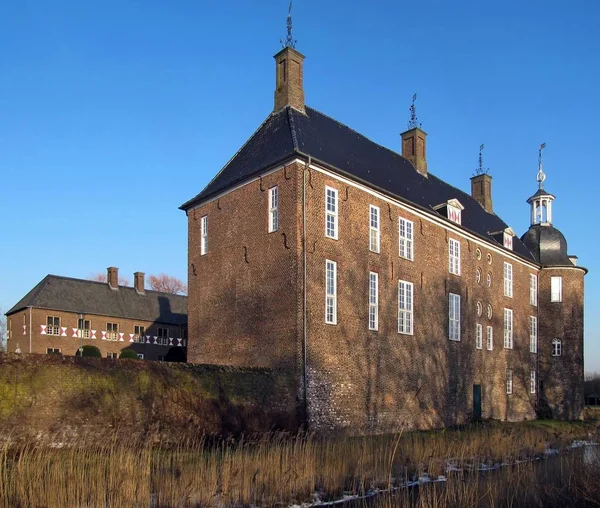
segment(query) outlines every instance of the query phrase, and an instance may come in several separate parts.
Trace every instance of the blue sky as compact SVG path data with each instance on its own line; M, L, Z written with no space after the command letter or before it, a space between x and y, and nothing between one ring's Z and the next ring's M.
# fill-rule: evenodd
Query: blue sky
M164 272L186 279L186 217L177 207L202 189L273 109L274 59L285 33L286 1L45 1L0 2L0 173L2 177L0 273L0 307L7 310L47 273L84 277L113 265L131 279L133 271ZM546 188L555 194L554 223L567 237L569 248L590 271L586 278L586 371L600 371L600 291L596 211L598 119L600 115L599 35L600 3L590 0L567 3L555 1L369 2L298 0L294 1L294 35L305 60L306 102L389 148L400 150L399 132L405 130L412 94L418 92L417 114L428 134L428 169L450 183L468 191L481 143L485 143L484 164L492 173L494 209L520 235L529 227L529 208L525 201L536 189L537 146L545 141Z

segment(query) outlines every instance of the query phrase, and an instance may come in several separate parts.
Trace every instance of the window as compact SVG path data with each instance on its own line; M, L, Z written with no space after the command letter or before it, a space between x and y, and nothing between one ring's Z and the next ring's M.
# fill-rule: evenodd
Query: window
M530 353L537 353L537 342L538 338L537 323L537 317L533 316L530 316Z
M476 310L478 318L479 317L481 317L483 311L483 307L481 302L479 300L476 305Z
M414 226L413 222L400 217L399 218L399 256L405 258L409 260L413 260L414 231Z
M201 255L206 255L208 252L208 217L204 215L201 219Z
M512 299L513 293L513 272L511 263L504 262L504 296L511 297Z
M78 337L87 339L90 338L90 321L79 317L78 322L78 331L77 333Z
M481 283L482 273L481 269L479 268L477 268L476 271L476 281L479 285Z
M118 324L116 323L107 323L107 334L106 339L109 340L117 340L118 338Z
M369 277L369 330L378 330L378 274L374 272L370 272Z
M509 349L513 349L513 311L510 309L504 309L504 348Z
M491 304L488 304L487 309L487 316L489 320L491 320L493 315L493 310Z
M377 206L370 205L370 230L369 247L372 252L380 253L380 210Z
M459 241L450 238L449 243L449 272L456 275L460 275L460 245Z
M482 258L482 253L480 249L478 247L476 250L476 258L477 260L481 260Z
M552 356L562 356L562 341L557 338L552 340Z
M487 286L490 287L492 286L492 277L491 273L488 273L486 283L487 281Z
M137 357L138 359L142 359L143 361L144 357L144 354L142 353L137 353Z
M460 295L449 293L449 339L451 340L460 341Z
M326 233L326 237L334 239L338 239L338 190L326 186L326 222L325 227Z
M558 276L552 276L551 279L551 302L562 302L562 277Z
M512 394L513 387L512 370L507 368L506 373L506 393L508 394Z
M513 250L513 237L514 236L509 233L505 232L503 234L503 243L504 247L508 249Z
M492 263L492 255L489 253L487 253L486 258L489 265L493 264Z
M537 281L538 283L537 276L534 274L530 274L530 304L536 306L537 306Z
M337 319L337 265L335 261L326 260L326 299L325 318L325 322L329 324L337 324Z
M531 370L530 377L530 393L535 394L536 392L536 372L535 370Z
M483 347L483 328L481 324L476 324L476 349L482 349Z
M269 189L269 223L268 232L274 232L278 230L279 221L278 206L279 202L278 193L278 186L274 186Z
M106 357L110 359L118 359L118 354L113 352L107 352Z
M51 316L47 316L47 323L46 334L49 335L55 335L59 336L60 334L60 317Z
M46 354L61 354L61 349L59 348L47 348Z
M413 335L413 284L405 281L399 281L398 286L398 333Z
M145 327L140 325L135 325L134 328L134 337L133 337L135 341L141 343L145 343Z
M458 224L461 224L461 208L456 207L454 206L448 205L447 209L447 213L448 219Z
M487 342L487 350L493 350L493 329L491 326L487 326L486 340Z
M158 328L157 331L157 344L160 345L168 345L169 331L167 328Z

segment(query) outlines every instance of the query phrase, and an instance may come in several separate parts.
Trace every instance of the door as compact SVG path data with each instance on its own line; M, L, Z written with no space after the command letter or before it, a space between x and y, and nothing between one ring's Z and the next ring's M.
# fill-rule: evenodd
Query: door
M477 421L481 420L482 413L481 390L481 385L473 385L473 419Z

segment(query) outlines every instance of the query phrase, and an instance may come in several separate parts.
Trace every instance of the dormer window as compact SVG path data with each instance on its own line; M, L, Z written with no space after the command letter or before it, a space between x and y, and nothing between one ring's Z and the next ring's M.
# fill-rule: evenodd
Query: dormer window
M512 250L513 248L513 235L508 233L505 231L503 235L503 244L505 248Z
M436 211L450 220L460 225L461 223L461 213L464 208L462 204L456 199L451 199L446 202L440 204L433 207Z
M513 238L515 235L514 231L509 226L503 230L489 233L497 242L502 244L506 248L513 251Z

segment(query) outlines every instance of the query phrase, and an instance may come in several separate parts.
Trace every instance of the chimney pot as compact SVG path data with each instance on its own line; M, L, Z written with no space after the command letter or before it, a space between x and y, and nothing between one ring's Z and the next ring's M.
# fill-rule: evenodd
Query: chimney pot
M492 178L487 172L471 177L471 196L489 213L493 213L491 184L492 186Z
M145 273L143 272L134 272L134 285L135 289L138 294L145 294Z
M116 267L108 267L107 270L107 281L110 288L114 290L118 290L119 286L118 285L118 268Z

